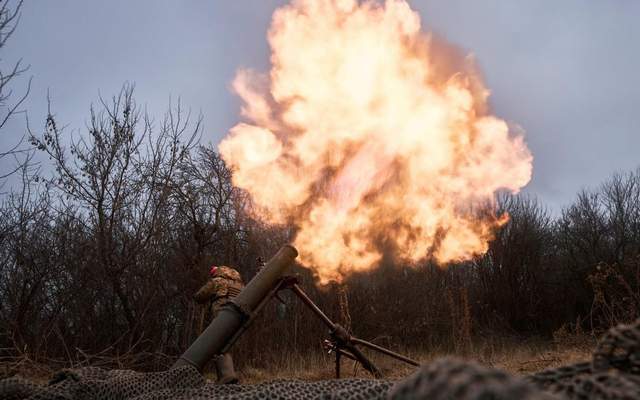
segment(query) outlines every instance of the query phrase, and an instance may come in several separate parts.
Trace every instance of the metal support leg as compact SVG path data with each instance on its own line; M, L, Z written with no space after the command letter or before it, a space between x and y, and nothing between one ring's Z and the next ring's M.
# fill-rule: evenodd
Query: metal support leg
M330 330L331 334L337 345L338 349L344 348L357 359L367 371L369 371L375 378L381 378L382 375L372 362L350 341L350 336L343 327L333 322L306 294L299 286L297 283L293 282L294 283L289 283L288 288L293 291L304 304L321 319Z

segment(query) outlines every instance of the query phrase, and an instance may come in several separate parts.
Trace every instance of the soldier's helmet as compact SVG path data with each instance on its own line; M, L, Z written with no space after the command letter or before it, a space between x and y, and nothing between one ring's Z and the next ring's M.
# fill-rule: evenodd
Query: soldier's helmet
M235 269L231 267L227 266L219 266L213 265L210 269L209 274L210 278L216 278L220 277L225 279L237 281L242 281L239 272Z

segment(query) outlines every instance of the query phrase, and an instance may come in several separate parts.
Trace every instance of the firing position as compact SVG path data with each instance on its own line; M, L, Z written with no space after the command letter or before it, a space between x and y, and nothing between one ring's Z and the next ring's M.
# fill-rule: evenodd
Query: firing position
M194 300L201 304L209 303L211 320L215 318L222 307L234 297L238 295L244 286L242 279L238 271L233 268L226 266L212 266L209 272L209 279L198 291L194 296ZM238 383L238 379L235 373L232 356L228 352L215 357L215 363L218 379L218 383L227 384Z

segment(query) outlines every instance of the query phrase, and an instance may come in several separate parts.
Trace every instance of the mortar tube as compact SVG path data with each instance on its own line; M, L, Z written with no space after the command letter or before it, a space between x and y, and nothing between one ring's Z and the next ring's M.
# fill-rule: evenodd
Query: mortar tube
M238 295L223 307L205 330L182 355L171 368L187 365L192 365L201 372L209 360L221 352L228 342L241 327L261 302L271 291L298 255L297 251L293 246L285 245L278 252L246 286Z

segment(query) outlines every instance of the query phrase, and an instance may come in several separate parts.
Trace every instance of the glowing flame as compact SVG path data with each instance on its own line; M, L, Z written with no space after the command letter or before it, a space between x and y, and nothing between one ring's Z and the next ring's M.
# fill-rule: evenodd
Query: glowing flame
M247 122L236 125L219 145L220 154L233 170L234 184L249 191L262 219L271 223L292 223L298 227L295 243L303 264L314 269L320 281L339 280L351 272L371 269L387 254L409 263L431 258L442 264L469 258L486 251L494 230L507 221L507 216L495 216L495 194L500 188L516 192L531 180L532 157L521 137L512 135L506 122L488 114L487 93L470 57L463 57L454 49L421 32L419 17L404 0L388 0L382 5L374 1L338 0L296 0L274 12L269 38L272 67L268 75L240 69L232 86L245 102L242 112Z

